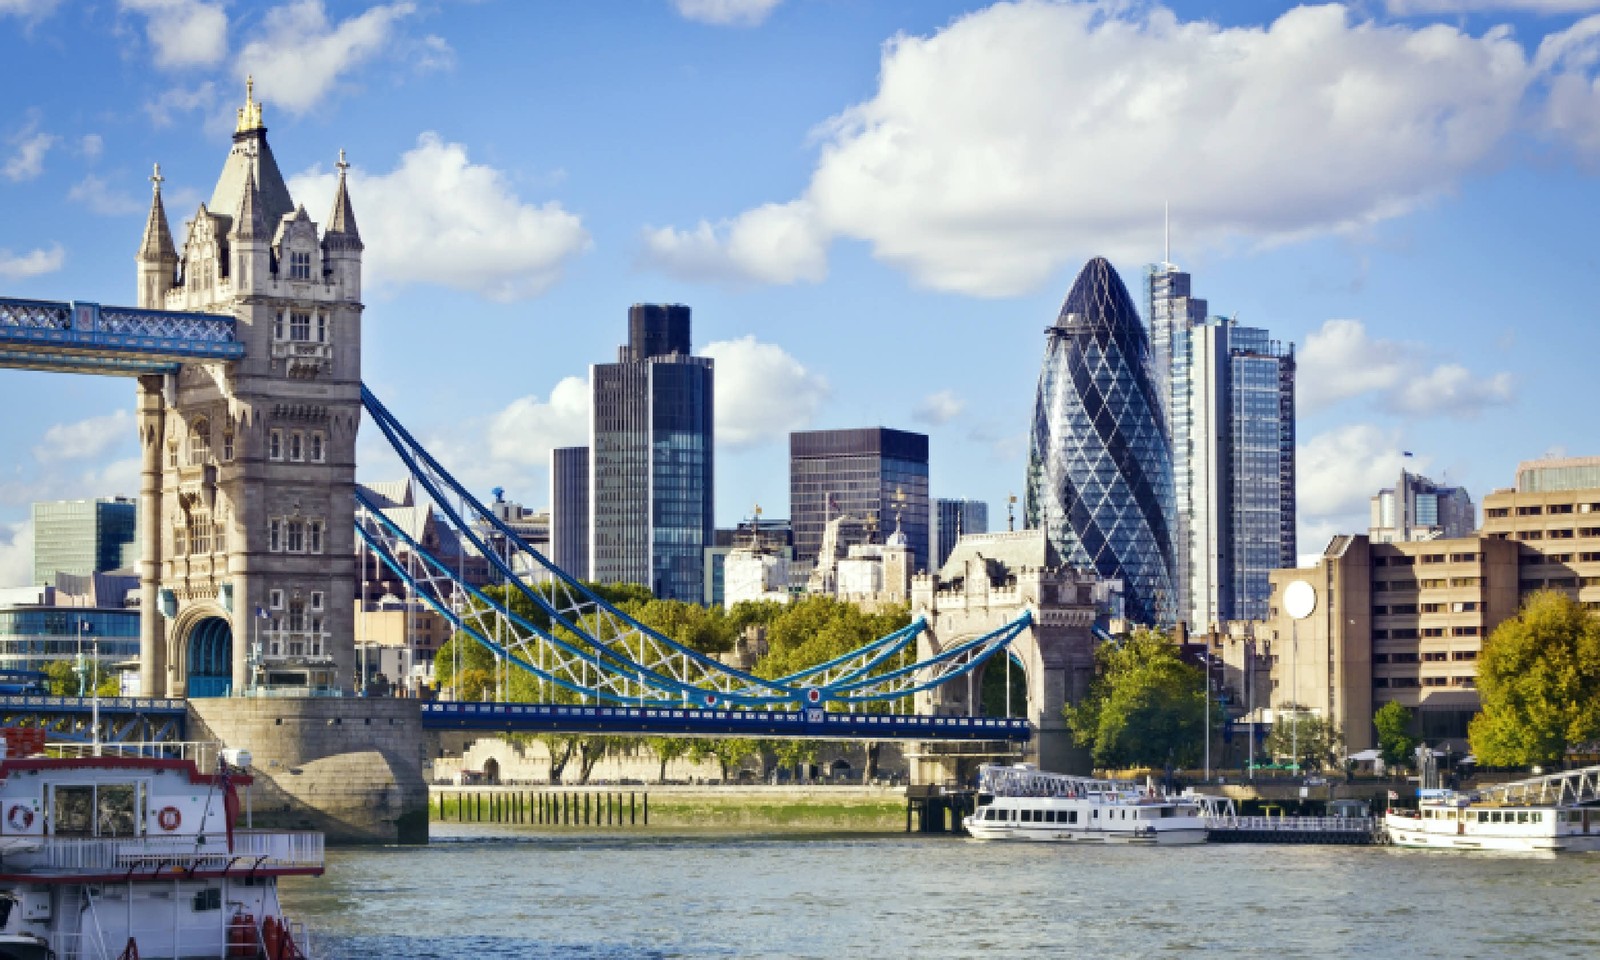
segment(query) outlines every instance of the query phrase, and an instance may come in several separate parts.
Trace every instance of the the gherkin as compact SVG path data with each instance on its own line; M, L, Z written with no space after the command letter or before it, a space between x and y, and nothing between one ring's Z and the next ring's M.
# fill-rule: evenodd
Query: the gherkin
M1047 344L1039 381L1032 425L1025 508L1029 527L1041 527L1066 562L1123 582L1124 615L1134 622L1167 626L1175 622L1176 602L1173 556L1174 493L1171 454L1153 376L1145 330L1125 286L1109 261L1095 257L1079 273L1054 324L1046 330Z

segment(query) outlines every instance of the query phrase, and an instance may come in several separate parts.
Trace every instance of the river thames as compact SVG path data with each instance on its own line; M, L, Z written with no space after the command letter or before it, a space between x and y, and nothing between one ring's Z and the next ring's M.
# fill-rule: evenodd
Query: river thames
M284 883L285 910L315 927L323 954L341 960L553 958L887 957L1066 956L1094 958L1218 956L1300 958L1515 958L1592 956L1600 944L1600 856L1459 855L1378 847L1200 845L1183 848L1070 848L895 835L562 834L435 824L431 846L332 850L326 877Z

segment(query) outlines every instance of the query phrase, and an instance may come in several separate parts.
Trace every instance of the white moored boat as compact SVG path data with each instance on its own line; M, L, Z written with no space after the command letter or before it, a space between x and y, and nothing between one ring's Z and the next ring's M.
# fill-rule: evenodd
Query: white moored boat
M1420 790L1417 810L1390 808L1386 813L1382 824L1389 842L1399 846L1442 849L1544 852L1600 850L1600 810L1588 805L1600 798L1600 766L1489 787L1475 792Z
M1168 845L1202 843L1208 838L1201 797L1165 796L1127 782L1046 773L1027 765L1010 766L986 765L980 771L978 809L962 821L970 836L979 840L1011 840Z
M191 760L116 756L65 758L20 755L39 752L43 739L6 730L7 756L0 764L0 959L9 960L150 960L154 958L262 958L300 960L313 956L304 928L282 917L276 881L284 875L320 875L323 870L323 838L320 833L235 830L240 807L237 788L250 780L220 764L217 775L202 775ZM232 759L247 766L249 755L235 754Z

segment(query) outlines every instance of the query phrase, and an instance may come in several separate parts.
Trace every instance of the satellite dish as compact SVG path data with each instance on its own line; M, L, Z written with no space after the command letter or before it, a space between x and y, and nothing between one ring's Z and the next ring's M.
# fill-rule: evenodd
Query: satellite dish
M1283 600L1284 609L1294 620L1303 620L1310 616L1316 608L1317 599L1315 590L1307 581L1297 580L1288 584L1284 591Z

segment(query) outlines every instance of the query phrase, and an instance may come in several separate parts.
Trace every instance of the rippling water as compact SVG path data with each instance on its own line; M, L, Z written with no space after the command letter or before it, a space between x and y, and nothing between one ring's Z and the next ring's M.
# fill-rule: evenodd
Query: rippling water
M1062 847L903 836L554 835L435 825L435 843L427 847L331 851L327 877L285 882L286 907L316 928L325 954L345 960L550 958L1083 956L1088 958L1221 956L1303 958L1512 958L1593 956L1600 941L1600 854L1543 858L1346 847L1210 845L1171 849Z

